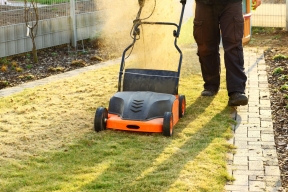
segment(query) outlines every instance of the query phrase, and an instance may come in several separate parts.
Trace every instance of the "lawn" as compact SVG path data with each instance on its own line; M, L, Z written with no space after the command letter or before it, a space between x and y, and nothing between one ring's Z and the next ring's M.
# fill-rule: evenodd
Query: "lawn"
M146 134L108 130L99 133L93 132L93 121L96 108L100 106L107 107L109 99L117 89L118 65L84 73L76 77L69 78L21 92L12 96L1 98L0 103L0 176L0 191L159 191L222 191L227 180L232 179L228 174L226 168L226 154L233 151L233 147L226 142L231 136L231 126L233 122L230 116L231 108L227 107L227 95L224 76L222 79L222 86L217 96L210 98L201 97L202 79L199 70L198 63L190 63L191 59L195 57L190 49L185 49L186 58L183 63L183 70L181 78L179 92L186 96L187 104L186 116L176 125L173 138L165 137L160 134Z
M196 54L196 48L190 48L193 40L191 35L192 19L183 26L183 37L178 40L183 45L183 62L179 88L179 93L186 96L187 107L185 116L176 124L173 137L165 137L160 134L124 132L112 130L108 130L97 133L93 131L93 122L96 108L101 106L108 107L109 99L117 90L119 64L83 73L75 77L68 78L26 90L8 97L0 98L0 191L10 192L53 191L69 192L90 191L108 192L119 191L153 191L157 192L162 191L212 191L223 191L226 182L233 179L226 171L226 159L227 153L232 153L235 148L226 141L233 136L231 128L234 122L231 118L232 109L226 105L228 99L225 80L225 70L222 70L221 85L219 93L214 97L205 98L200 96L203 87L203 83Z

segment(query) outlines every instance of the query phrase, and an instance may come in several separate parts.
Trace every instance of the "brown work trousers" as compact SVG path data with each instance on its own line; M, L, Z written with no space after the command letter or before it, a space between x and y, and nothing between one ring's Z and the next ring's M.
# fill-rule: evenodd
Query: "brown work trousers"
M242 2L238 2L234 3L230 3L223 5L216 5L196 3L196 10L195 14L193 35L198 46L198 54L204 82L204 89L218 91L220 84L220 72L221 72L219 48L221 36L224 50L224 59L226 71L226 81L228 94L235 92L239 92L244 93L247 79L244 70L244 62L242 41L244 30L244 20L242 12Z

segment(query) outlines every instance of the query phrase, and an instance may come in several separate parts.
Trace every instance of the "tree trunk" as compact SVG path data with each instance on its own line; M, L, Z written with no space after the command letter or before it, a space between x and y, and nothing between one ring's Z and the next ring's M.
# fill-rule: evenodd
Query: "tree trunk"
M35 40L36 39L32 38L33 48L32 49L33 59L34 63L38 63L38 59L36 45Z

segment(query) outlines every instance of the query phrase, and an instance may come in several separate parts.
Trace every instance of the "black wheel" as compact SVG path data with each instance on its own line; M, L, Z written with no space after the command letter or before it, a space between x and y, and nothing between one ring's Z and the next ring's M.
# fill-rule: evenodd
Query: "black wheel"
M107 109L103 107L99 107L99 109L98 107L95 114L94 123L94 130L97 132L101 131L106 129L106 121L108 118L108 113Z
M181 118L185 115L186 107L186 100L185 95L180 95L179 98L179 118Z
M164 136L172 136L173 134L173 113L171 112L165 112L164 115L163 124L163 128L162 132Z

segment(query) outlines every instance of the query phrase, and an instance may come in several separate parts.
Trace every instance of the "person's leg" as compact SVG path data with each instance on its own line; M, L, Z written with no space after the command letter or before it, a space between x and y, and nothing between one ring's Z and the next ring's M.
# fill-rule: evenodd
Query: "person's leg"
M220 57L219 50L220 36L219 23L217 13L214 12L214 5L209 5L198 3L196 3L196 8L195 13L193 34L196 42L198 46L198 51L197 55L199 56L199 61L201 66L203 81L204 79L204 89L207 90L212 91L211 95L202 92L202 95L207 96L211 96L217 93L219 89L220 83Z
M222 12L220 16L220 28L222 32L222 39L224 50L224 58L226 70L226 77L227 89L229 97L228 105L231 106L248 105L248 99L245 95L245 89L247 78L245 74L244 67L244 61L242 41L244 30L244 20L242 10L242 5L241 1L236 3L230 3L226 5Z
M226 76L227 90L229 95L232 93L237 92L244 93L246 84L247 78L244 71L244 61L243 52L242 41L244 30L244 20L242 12L242 5L240 1L236 3L231 3L227 4L222 13L220 17L220 26L222 34L222 39L224 50L224 58L226 70Z

